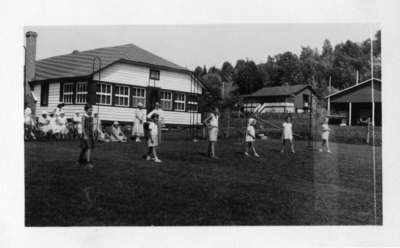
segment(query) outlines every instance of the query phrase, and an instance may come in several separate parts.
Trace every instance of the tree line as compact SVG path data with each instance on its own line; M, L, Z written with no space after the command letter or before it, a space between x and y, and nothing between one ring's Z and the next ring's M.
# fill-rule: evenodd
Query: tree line
M357 78L361 82L371 77L370 62L371 40L367 39L361 42L355 42L348 40L333 47L330 41L327 38L322 45L322 50L314 49L309 46L302 47L299 55L289 51L272 56L268 56L265 63L256 64L254 61L246 59L239 59L234 66L227 61L223 63L221 69L214 66L208 69L204 66L199 66L195 68L194 74L203 81L208 89L202 100L203 109L210 106L231 107L237 103L239 95L248 94L254 92L263 87L272 86L279 86L285 84L293 85L298 84L309 84L314 88L319 97L323 97L332 92L327 91L330 79L333 91L343 89L356 83ZM373 49L374 77L381 78L381 32L380 30L375 33L372 43Z

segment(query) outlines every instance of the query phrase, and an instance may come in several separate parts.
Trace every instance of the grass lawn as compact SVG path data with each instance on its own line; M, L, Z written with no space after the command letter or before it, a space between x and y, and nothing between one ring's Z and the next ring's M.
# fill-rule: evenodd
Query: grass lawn
M205 156L206 140L195 143L188 141L168 140L163 142L159 154L164 163L160 164L145 161L141 158L146 148L144 143L118 143L98 144L94 152L95 169L90 170L83 168L75 163L79 152L79 141L65 141L29 142L25 143L25 212L27 226L41 226L164 225L317 225L337 224L346 225L374 224L373 172L372 147L364 145L332 144L332 154L320 153L307 148L307 142L295 141L296 154L279 154L280 140L258 141L257 146L261 159L243 157L243 145L236 140L221 140L217 147L218 160L210 160ZM382 223L381 208L381 147L376 147L378 225Z

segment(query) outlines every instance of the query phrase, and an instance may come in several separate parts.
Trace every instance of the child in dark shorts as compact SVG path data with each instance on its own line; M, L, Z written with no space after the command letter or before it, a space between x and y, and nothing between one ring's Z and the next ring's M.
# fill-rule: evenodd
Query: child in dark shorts
M92 163L91 157L92 149L94 149L94 129L93 131L94 123L92 113L93 111L92 106L87 104L84 108L85 112L85 113L82 117L82 128L83 133L81 141L81 152L79 158L79 163L81 164L85 164L87 168L92 168L94 167Z

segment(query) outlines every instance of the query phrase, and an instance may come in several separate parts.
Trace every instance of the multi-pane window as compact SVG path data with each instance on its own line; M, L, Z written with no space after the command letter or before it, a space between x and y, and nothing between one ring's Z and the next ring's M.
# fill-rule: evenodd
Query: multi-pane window
M146 90L143 88L138 88L134 87L133 89L132 87L132 103L133 107L137 107L138 103L142 103L144 107L146 104Z
M72 83L64 83L63 86L63 102L67 104L71 104L73 103L74 95L74 84Z
M172 92L164 91L162 91L161 94L161 103L162 109L169 110L173 109L172 108Z
M185 94L181 93L177 93L176 96L174 103L175 101L175 109L173 110L181 111L185 111L186 98Z
M108 105L111 105L112 92L112 88L111 84L102 83L98 83L97 86L97 93L96 91L97 97L97 103Z
M115 86L115 99L114 101L115 105L120 106L129 106L129 87L127 86Z
M198 105L197 96L193 95L189 95L187 96L188 98L187 105L187 110L190 112L197 112L198 110Z
M160 78L160 71L158 70L150 70L150 79L157 80L161 79Z
M77 82L76 87L76 104L86 104L87 102L87 82Z

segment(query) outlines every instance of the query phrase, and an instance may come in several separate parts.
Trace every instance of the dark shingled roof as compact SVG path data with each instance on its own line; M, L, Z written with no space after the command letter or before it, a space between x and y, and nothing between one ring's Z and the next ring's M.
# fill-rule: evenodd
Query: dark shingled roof
M265 87L251 94L245 95L243 96L246 97L253 97L272 96L287 96L292 95L303 90L303 89L307 87L312 87L309 85L300 84L298 85L291 85L281 86L269 87Z
M127 44L118 46L102 48L79 52L75 51L69 54L52 57L36 61L36 71L34 80L42 80L60 78L86 76L91 75L93 68L93 58L96 56L100 56L102 63L102 69L118 61L128 63L130 63L147 66L161 69L190 72L187 68L182 67L143 49L133 44ZM96 64L98 67L98 63L96 60ZM98 70L97 66L94 70Z

